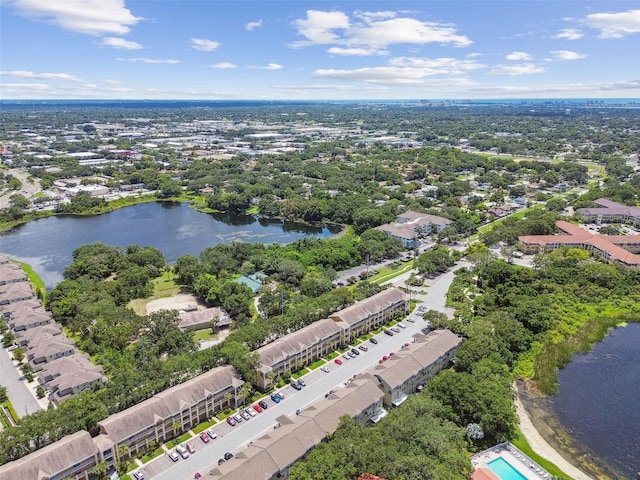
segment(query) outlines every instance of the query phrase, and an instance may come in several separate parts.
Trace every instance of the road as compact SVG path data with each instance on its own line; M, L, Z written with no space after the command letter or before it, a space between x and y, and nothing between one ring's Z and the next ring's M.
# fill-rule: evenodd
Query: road
M17 170L7 170L4 175L13 175L22 182L23 186L21 190L8 192L4 195L0 195L0 209L8 208L10 203L10 197L15 194L22 194L28 199L40 191L40 184L38 180L34 178L34 183L30 183L28 179L30 177L27 173Z
M139 469L144 473L146 479L170 480L181 479L193 479L195 472L200 472L205 476L209 471L217 466L217 460L224 456L224 452L231 452L235 454L249 443L274 428L280 415L295 415L296 409L303 409L321 399L331 390L344 387L345 383L354 376L378 365L378 360L393 351L398 351L404 343L411 342L415 334L419 333L426 325L420 316L413 313L407 317L414 322L402 320L406 327L392 337L384 334L377 335L378 345L364 342L369 348L368 352L360 352L359 356L349 360L342 359L343 364L339 366L332 361L325 365L331 370L328 374L317 369L304 376L307 385L299 392L288 386L281 390L285 395L285 399L277 405L267 397L268 409L248 421L244 421L235 427L230 427L225 421L212 428L219 436L205 445L197 436L191 440L197 452L185 460L181 459L174 464L165 454ZM426 294L420 294L420 299L431 309L445 311L446 293L454 277L454 270L469 265L465 262L459 262L454 268L436 279Z
M11 354L4 347L0 353L0 385L7 387L7 391L9 398L17 413L21 417L38 411L42 408L25 382L20 380L21 372L13 364Z

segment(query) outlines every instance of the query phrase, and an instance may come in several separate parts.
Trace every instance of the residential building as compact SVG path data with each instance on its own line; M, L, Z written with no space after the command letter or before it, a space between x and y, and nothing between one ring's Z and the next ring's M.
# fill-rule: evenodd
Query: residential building
M14 479L29 480L62 480L68 478L88 480L93 469L101 460L99 452L90 434L83 430L67 436L56 442L15 461L0 466L0 478L10 480Z
M604 198L600 198L594 201L600 207L590 208L581 208L577 209L577 213L586 224L591 222L599 224L604 223L629 223L635 225L640 224L640 207L633 207L622 204Z
M39 338L51 338L64 334L60 326L51 322L50 324L46 324L25 330L17 331L15 335L18 346L23 347L27 347L31 344L37 344Z
M398 406L406 400L409 394L419 391L426 382L453 361L456 352L461 342L461 338L448 330L435 330L419 338L417 342L398 352L389 359L376 367L374 374L380 383L380 387L384 393L384 404L391 406Z
M383 393L369 375L363 375L343 388L338 389L328 397L314 404L295 416L282 416L278 418L280 427L262 436L237 454L233 462L227 462L212 469L208 474L216 480L267 480L279 478L287 478L290 467L304 457L319 443L336 430L342 417L347 414L358 423L365 424L382 408Z
M277 377L292 373L326 355L345 343L345 333L348 327L341 322L328 319L323 319L280 338L256 350L259 356L261 364L257 371L259 388L269 389Z
M391 223L378 226L376 229L383 231L390 237L402 241L405 247L410 249L415 248L420 244L419 238L424 235L428 235L439 232L453 224L452 220L434 215L411 211L398 215L396 223Z
M19 265L11 263L0 263L0 285L5 285L10 283L25 282L29 279L26 273Z
M221 307L212 307L203 310L183 311L179 312L178 317L180 330L185 331L191 331L200 330L213 327L216 332L223 328L229 328L231 321L229 314Z
M38 382L50 391L49 399L56 404L58 404L70 397L88 389L93 388L97 384L102 384L106 383L107 379L102 373L102 367L91 364L88 354L83 354L75 353L75 354L46 363L38 375Z
M25 301L12 304L15 308L8 310L3 310L3 314L6 314L5 318L9 327L15 332L27 331L35 328L52 324L53 320L51 314L42 307L39 301Z
M555 223L565 235L532 235L519 237L519 248L526 253L543 253L555 250L561 247L566 246L583 249L598 257L603 258L612 263L617 263L630 268L640 268L640 257L634 254L640 252L640 235L604 235L592 233L576 225L571 224L565 221L559 221Z
M331 315L330 318L337 322L343 322L349 327L346 333L347 339L347 343L361 335L370 331L388 322L400 314L406 314L409 304L409 296L397 288L389 288L364 300L357 302L350 306Z
M26 282L19 282L17 283L9 283L4 285L0 285L0 305L5 305L23 301L35 298L35 293L30 283Z
M162 443L180 434L228 407L235 407L239 402L239 391L243 383L231 366L223 366L211 370L195 378L157 394L147 400L98 422L104 455L119 461L119 447L126 446L132 456L147 449L151 441Z
M61 335L56 335L52 336L44 334L30 341L26 348L26 357L33 367L34 371L39 371L43 366L42 364L52 361L56 359L76 353L75 344L65 336Z

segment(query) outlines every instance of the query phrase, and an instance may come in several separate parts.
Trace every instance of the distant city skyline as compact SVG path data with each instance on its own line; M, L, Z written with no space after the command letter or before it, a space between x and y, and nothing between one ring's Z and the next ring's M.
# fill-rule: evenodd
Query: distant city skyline
M0 0L0 99L106 99L281 100L563 98L640 98L640 4L636 1L401 1L373 1L199 0L179 1L83 0Z

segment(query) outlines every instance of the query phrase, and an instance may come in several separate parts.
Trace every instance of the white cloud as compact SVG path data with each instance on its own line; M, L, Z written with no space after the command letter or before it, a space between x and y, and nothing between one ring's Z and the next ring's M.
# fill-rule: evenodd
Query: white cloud
M121 38L110 37L102 39L102 45L109 46L118 49L130 50L134 50L143 49L142 45L136 42L132 41L128 41Z
M0 83L0 89L20 89L40 91L45 91L50 90L50 86L45 84L23 83Z
M574 60L586 58L589 55L566 50L557 50L550 52L555 59L560 60Z
M471 58L475 58L483 56L483 54L478 52L473 52L475 53L470 53L466 55L466 57Z
M486 66L473 60L460 60L453 58L435 58L435 59L415 57L397 57L389 61L390 65L398 67L407 67L421 70L422 74L427 75L460 75L472 70L477 70Z
M262 26L263 22L261 19L260 20L252 22L247 22L249 23L245 24L245 30L249 31L253 31L254 29L259 28Z
M107 79L106 79L101 82L103 83L111 85L119 85L125 83L119 80Z
M584 36L581 30L575 29L561 29L557 35L551 37L557 39L576 40L581 38Z
M545 68L531 63L523 63L525 64L513 65L499 65L488 73L490 75L497 75L518 76L523 75L536 74L545 72Z
M603 83L553 84L544 84L532 86L511 86L477 87L468 90L469 94L482 98L483 96L508 97L537 97L541 98L553 96L559 98L580 94L583 96L591 96L598 97L600 94L604 96L608 93L613 93L613 97L621 95L617 92L630 92L640 90L640 80L636 81L626 81Z
M351 45L361 45L384 46L403 43L414 44L438 43L445 44L452 44L459 47L471 45L472 41L466 37L456 34L456 29L447 24L441 24L434 22L424 22L410 18L395 18L384 20L356 26L350 31L346 42Z
M89 83L90 84L84 84L79 86L78 88L87 89L96 89L98 88L97 85Z
M298 90L302 91L307 90L319 90L344 91L357 92L368 91L366 92L388 90L388 87L378 86L368 86L364 87L361 85L329 84L308 84L306 85L272 85L273 88L284 90Z
M304 36L308 40L296 42L292 45L296 47L309 45L320 44L342 43L338 35L333 31L339 29L347 29L350 25L350 21L348 16L342 12L335 11L327 12L312 10L307 10L307 18L295 20L293 23L297 28L300 35Z
M211 68L218 69L233 69L238 67L234 64L229 62L221 62L210 66Z
M138 23L142 18L134 16L126 6L124 0L15 0L11 4L19 15L36 19L41 19L67 30L90 35L96 35L111 34L122 35L130 32L130 27Z
M340 80L355 81L370 84L395 85L413 86L464 85L470 85L474 83L470 80L465 78L442 78L432 79L424 78L432 74L428 70L417 68L388 66L382 67L362 68L349 70L327 69L322 69L313 71L312 76L318 78L328 78L336 80Z
M29 71L19 70L13 71L0 71L0 75L5 76L23 78L29 78L45 80L60 80L77 81L81 81L81 79L75 76L69 74L63 73L34 73Z
M379 20L394 18L397 16L397 13L393 11L379 11L375 12L355 11L354 16L363 20L367 23L370 23Z
M130 63L138 63L157 64L175 64L179 63L179 60L171 59L157 59L143 58L137 57L139 58L118 58L117 61L126 61Z
M283 68L283 66L275 63L269 63L269 64L262 66L250 66L247 68L254 69L273 70L279 70Z
M531 60L531 56L528 53L524 52L517 52L517 51L509 54L504 57L508 60L516 61Z
M327 50L327 52L333 55L350 56L362 56L383 55L387 55L389 51L382 49L377 48L357 47L332 47Z
M592 28L600 30L599 38L620 38L626 35L640 32L640 9L635 10L628 10L623 12L613 13L598 13L587 15L581 22Z
M191 38L191 48L201 51L214 51L220 46L219 42L206 39L196 38Z

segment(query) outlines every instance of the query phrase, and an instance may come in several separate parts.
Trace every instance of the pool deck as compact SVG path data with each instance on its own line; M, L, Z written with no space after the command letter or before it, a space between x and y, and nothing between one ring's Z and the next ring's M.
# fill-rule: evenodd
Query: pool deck
M497 458L501 457L528 480L546 480L552 477L550 474L509 442L505 442L483 451L473 456L470 461L475 469L486 468L490 470L487 464Z

